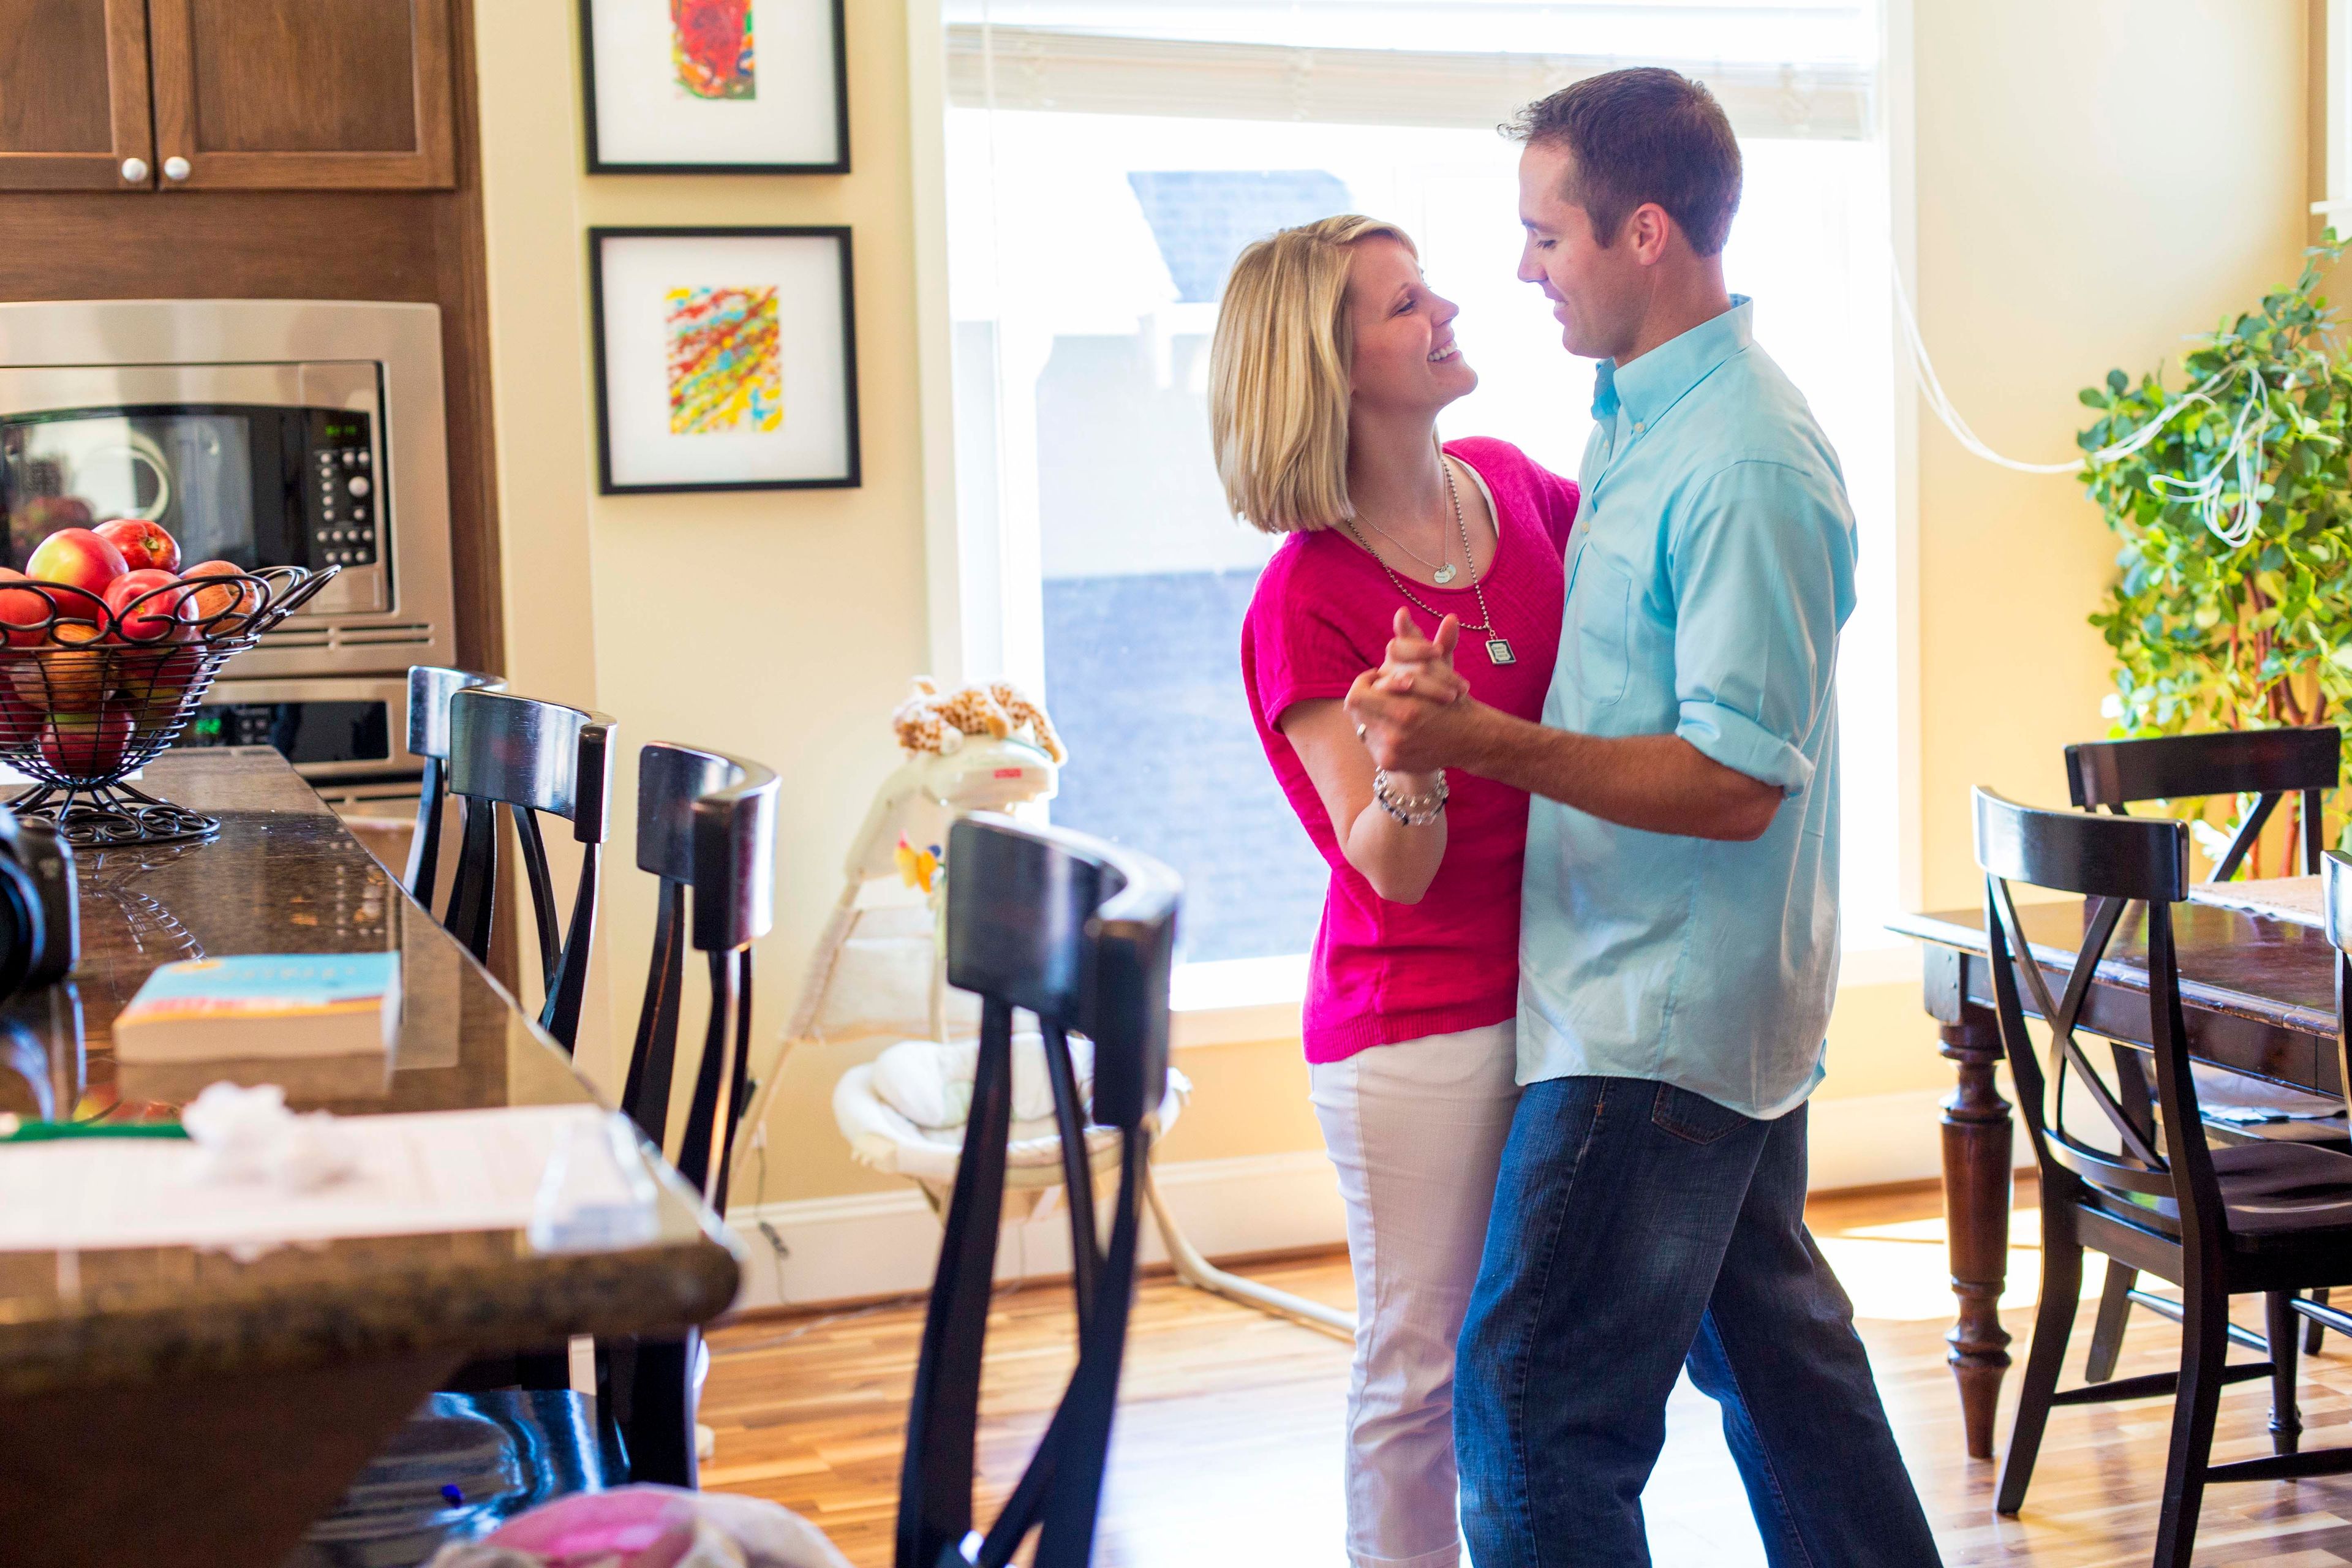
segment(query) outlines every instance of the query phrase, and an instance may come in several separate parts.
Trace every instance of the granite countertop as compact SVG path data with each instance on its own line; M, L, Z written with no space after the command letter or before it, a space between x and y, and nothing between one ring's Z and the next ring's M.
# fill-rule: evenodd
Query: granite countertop
M10 1003L4 1016L14 1051L0 1050L0 1110L115 1120L165 1118L206 1083L221 1078L284 1083L291 1104L347 1115L595 1101L564 1053L371 857L278 754L265 748L174 751L149 766L141 784L152 795L220 816L222 832L200 844L85 853L80 859L82 957L69 983ZM168 1247L87 1251L0 1252L0 1399L83 1386L131 1384L257 1368L294 1369L403 1354L469 1355L557 1342L571 1334L618 1335L675 1330L715 1317L734 1298L740 1267L737 1246L695 1193L664 1165L658 1224L651 1242L601 1250L542 1253L517 1230L362 1238L281 1247L244 1262L223 1251ZM169 1068L119 1067L111 1055L110 1023L154 966L175 959L247 952L400 951L404 1019L390 1072L305 1072L287 1062Z

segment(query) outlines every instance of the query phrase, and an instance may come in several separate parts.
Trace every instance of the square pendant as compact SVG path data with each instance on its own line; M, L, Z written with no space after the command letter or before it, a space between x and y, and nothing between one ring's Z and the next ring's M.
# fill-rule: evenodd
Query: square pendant
M1516 657L1507 638L1497 636L1487 639L1486 646L1491 662L1497 666L1507 666L1515 664Z

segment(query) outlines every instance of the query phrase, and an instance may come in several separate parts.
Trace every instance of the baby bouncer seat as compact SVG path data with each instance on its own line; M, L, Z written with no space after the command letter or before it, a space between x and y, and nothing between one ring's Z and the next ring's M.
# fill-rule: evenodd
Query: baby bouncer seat
M1008 706L1033 717L1032 736L992 731L976 718L974 732L913 732L901 716L898 730L908 760L882 784L845 863L845 886L812 961L775 1066L762 1079L757 1100L741 1125L757 1148L783 1060L801 1044L880 1043L878 1055L844 1073L832 1095L835 1121L859 1163L913 1182L942 1215L955 1182L971 1101L980 1020L977 999L947 987L940 924L947 876L939 850L957 817L1053 797L1064 752L1045 718L1003 685L966 690L1009 695ZM1006 1208L1020 1220L1040 1216L1066 1183L1047 1055L1036 1032L1024 1031L1013 1038L1013 1100L1003 1180ZM1146 1167L1143 1192L1169 1260L1181 1282L1347 1339L1354 1337L1354 1315L1234 1275L1213 1266L1184 1237ZM1152 1121L1152 1151L1186 1109L1192 1086L1171 1068ZM1087 1163L1097 1182L1117 1173L1121 1144L1115 1128L1086 1128ZM1074 1037L1069 1051L1081 1102L1088 1102L1092 1045Z

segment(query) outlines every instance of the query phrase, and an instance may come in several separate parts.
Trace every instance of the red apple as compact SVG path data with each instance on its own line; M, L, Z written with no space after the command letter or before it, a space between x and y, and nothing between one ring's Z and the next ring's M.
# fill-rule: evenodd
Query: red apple
M181 616L181 608L190 595L187 590L174 590L177 580L169 571L142 568L126 573L107 587L106 604L113 624L123 640L138 643L187 640L194 631Z
M129 569L122 554L114 543L88 529L68 528L47 536L27 559L26 574L30 579L78 588L102 598L107 587Z
M93 531L116 545L131 570L151 569L176 574L181 563L180 546L171 533L157 523L146 519L119 518L100 524Z
M126 757L132 731L131 717L126 710L115 708L100 712L79 711L53 712L40 732L39 745L42 757L58 773L73 777L101 777L121 769Z
M53 648L40 649L10 668L10 678L19 696L33 708L50 712L87 711L98 709L113 682L113 672L109 668L110 652L97 647ZM58 630L90 630L72 623L63 623Z
M205 636L226 636L239 630L253 611L259 609L263 599L256 583L245 580L245 569L226 561L215 560L196 564L181 574L180 581L190 584L236 574L239 581L216 581L196 589L189 600L189 608L181 613Z
M0 681L0 750L12 750L31 744L38 738L45 721L42 713L23 700L11 681Z
M13 646L32 646L45 641L45 626L54 613L51 600L33 589L11 589L8 584L26 582L24 574L0 566L0 623L13 628L6 632L6 642Z
M108 614L102 596L53 584L35 584L23 574L0 566L0 624L15 628L6 632L6 642L20 647L38 646L53 641L93 641ZM68 621L85 623L85 630L78 637L63 630ZM54 618L63 635L53 635L47 628Z
M145 648L127 650L116 656L121 689L143 729L152 731L176 716L185 694L202 668L203 657L198 649L181 647L168 652Z

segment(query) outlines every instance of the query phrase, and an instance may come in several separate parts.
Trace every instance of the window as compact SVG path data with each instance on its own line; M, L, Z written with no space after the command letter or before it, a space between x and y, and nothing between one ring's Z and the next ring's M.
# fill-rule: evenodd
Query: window
M1863 532L1863 599L1843 654L1846 923L1851 941L1870 939L1896 900L1892 387L1885 159L1869 133L1875 11L1852 3L1544 5L1517 0L1328 0L1259 5L1098 0L950 0L947 189L961 527L985 565L966 577L967 618L1008 676L1042 693L1072 749L1052 818L1167 859L1187 879L1186 963L1280 960L1312 946L1327 873L1266 769L1249 721L1236 665L1240 619L1273 542L1227 517L1211 458L1205 398L1208 346L1223 276L1241 247L1276 227L1349 209L1395 220L1414 236L1433 285L1463 306L1455 330L1482 384L1442 418L1442 434L1502 436L1556 470L1574 474L1588 429L1591 368L1563 354L1545 301L1517 278L1516 147L1494 130L1517 105L1579 76L1637 58L1680 62L1718 92L1743 139L1747 189L1726 262L1732 289L1758 298L1758 335L1806 392L1843 457Z

